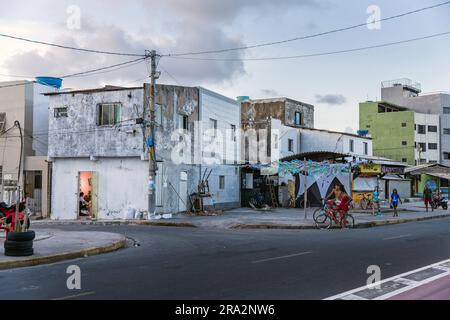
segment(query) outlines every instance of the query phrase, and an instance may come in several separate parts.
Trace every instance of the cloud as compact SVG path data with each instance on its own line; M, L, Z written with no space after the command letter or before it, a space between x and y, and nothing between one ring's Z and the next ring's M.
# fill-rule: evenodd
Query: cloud
M347 98L344 96L340 94L327 94L325 95L316 95L316 102L321 104L336 105L342 105L346 103L347 102Z
M262 96L267 97L279 97L281 96L279 92L277 90L273 89L265 89L261 90L261 92Z

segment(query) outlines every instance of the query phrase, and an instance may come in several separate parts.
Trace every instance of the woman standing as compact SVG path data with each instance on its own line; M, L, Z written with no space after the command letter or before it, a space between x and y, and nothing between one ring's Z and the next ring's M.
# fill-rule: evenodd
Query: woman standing
M397 189L394 189L392 194L391 197L391 204L394 210L394 217L398 217L398 208L399 202L402 203L402 201L398 193Z
M376 187L372 195L372 203L373 203L372 207L373 215L378 215L380 207L380 200L379 189L380 188ZM375 209L376 211L378 213L375 213Z

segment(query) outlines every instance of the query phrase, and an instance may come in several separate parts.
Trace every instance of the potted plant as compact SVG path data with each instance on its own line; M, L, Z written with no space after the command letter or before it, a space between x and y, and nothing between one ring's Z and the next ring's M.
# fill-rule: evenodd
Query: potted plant
M34 254L33 243L35 236L35 231L29 231L30 223L29 216L26 211L26 201L20 202L20 184L19 184L22 166L23 146L23 138L22 129L19 121L15 121L14 127L18 128L20 134L21 142L19 165L17 184L17 200L15 206L8 207L2 206L5 213L7 228L6 226L7 236L4 245L6 256L21 257L26 256L30 256Z
M29 216L25 212L25 204L20 202L19 207L20 212L17 221L14 216L11 216L11 222L9 225L9 231L7 228L7 234L4 246L6 256L15 257L22 257L31 256L34 254L33 243L35 236L35 232L29 230L30 224Z

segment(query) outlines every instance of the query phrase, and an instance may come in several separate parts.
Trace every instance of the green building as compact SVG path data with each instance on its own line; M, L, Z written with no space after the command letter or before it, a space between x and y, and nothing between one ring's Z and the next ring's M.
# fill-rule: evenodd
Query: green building
M360 130L367 130L372 137L373 141L373 152L375 156L383 157L407 163L410 165L417 165L425 163L435 163L439 162L439 149L440 143L439 134L440 130L439 121L439 115L421 114L393 104L385 102L365 102L360 104L359 108Z

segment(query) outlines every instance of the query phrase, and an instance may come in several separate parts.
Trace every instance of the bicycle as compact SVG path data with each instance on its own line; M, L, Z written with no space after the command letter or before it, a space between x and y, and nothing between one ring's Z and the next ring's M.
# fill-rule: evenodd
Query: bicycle
M313 219L316 223L317 216L318 217L321 215L326 213L328 209L328 204L323 198L322 200L322 207L319 208L314 211L313 215Z
M321 214L315 219L316 227L323 230L329 229L333 226L333 222L337 225L341 225L342 228L349 228L351 229L355 227L355 221L353 216L347 212L343 214L343 216L341 219L341 212L334 208L328 208L325 213Z
M363 196L360 202L360 206L362 210L366 210L374 208L373 207L373 202L370 196L364 195Z

